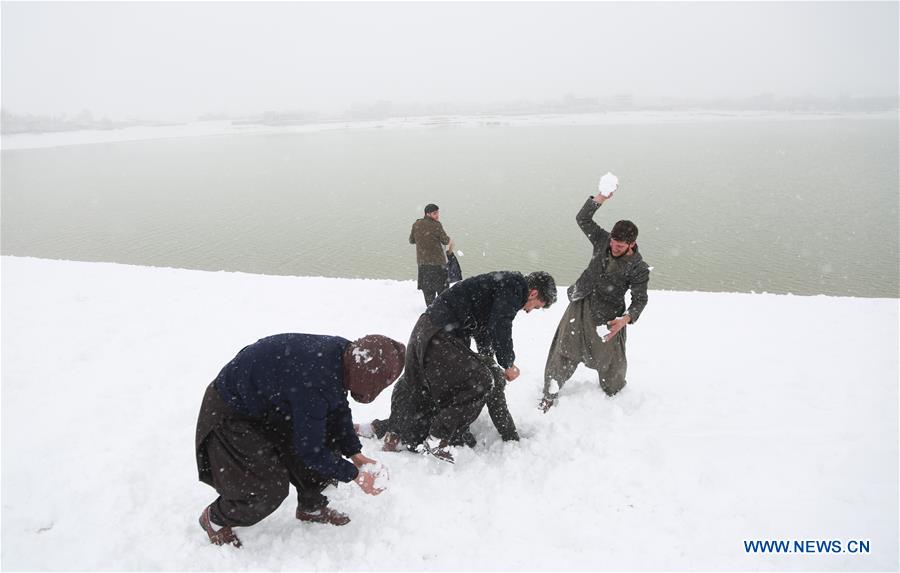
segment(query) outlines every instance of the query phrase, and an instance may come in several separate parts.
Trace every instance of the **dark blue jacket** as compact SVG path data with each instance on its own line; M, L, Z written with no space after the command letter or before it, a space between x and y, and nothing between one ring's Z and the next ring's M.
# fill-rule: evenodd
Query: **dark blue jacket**
M498 364L504 368L512 366L515 359L512 336L512 321L525 304L528 296L528 282L522 274L512 271L496 271L471 277L457 283L439 295L426 311L435 326L444 328L446 332L462 337L473 337L480 353L495 354Z
M291 333L266 337L244 348L222 370L215 381L216 390L224 401L239 414L262 420L276 413L291 421L295 452L306 466L325 476L348 482L359 474L354 464L340 457L325 445L327 436L338 436L343 455L348 457L361 451L361 445L353 429L352 416L343 382L342 353L350 341L341 337Z

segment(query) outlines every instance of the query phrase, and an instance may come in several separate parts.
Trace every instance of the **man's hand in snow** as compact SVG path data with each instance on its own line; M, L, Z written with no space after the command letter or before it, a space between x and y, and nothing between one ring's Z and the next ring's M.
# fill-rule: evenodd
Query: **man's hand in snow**
M357 483L364 493L371 495L377 495L383 492L385 488L380 488L376 486L376 481L378 477L376 473L363 469L359 469L359 472L354 481Z
M514 364L508 368L505 369L504 373L506 380L510 382L516 379L520 374L520 370Z
M381 469L379 465L376 461L365 456L361 453L357 453L349 459L356 465L359 471L357 476L354 480L365 493L371 495L377 495L383 492L385 488L378 486L377 481L379 480Z

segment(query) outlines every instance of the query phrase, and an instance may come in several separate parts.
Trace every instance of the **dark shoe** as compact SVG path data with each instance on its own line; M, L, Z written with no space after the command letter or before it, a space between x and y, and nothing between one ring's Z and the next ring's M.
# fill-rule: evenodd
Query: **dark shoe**
M440 440L430 435L423 443L424 448L427 453L442 461L443 461L453 464L455 461L453 456L449 449L449 445L447 441L442 439Z
M450 441L449 445L454 446L466 446L470 448L475 448L477 445L477 440L471 432L467 430Z
M316 510L308 511L302 509L298 507L296 511L296 518L301 521L317 523L324 523L339 526L343 526L350 522L350 516L325 506Z
M556 404L557 396L556 394L552 394L543 398L539 404L539 409L544 413L546 413Z
M379 439L383 439L385 435L388 431L388 420L382 420L374 419L371 423L371 427L376 438Z
M387 432L384 436L382 450L388 452L397 452L401 451L402 445L402 441L398 435L391 432Z
M242 543L229 526L223 526L217 530L209 518L210 508L208 505L203 511L199 519L200 525L208 535L211 543L218 545L230 544L238 548L242 547Z

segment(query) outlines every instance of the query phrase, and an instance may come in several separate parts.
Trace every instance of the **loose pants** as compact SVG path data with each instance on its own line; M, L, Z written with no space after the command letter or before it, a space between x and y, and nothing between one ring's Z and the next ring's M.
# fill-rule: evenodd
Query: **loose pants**
M545 397L550 397L552 381L556 381L560 388L569 380L580 363L584 363L587 367L597 371L600 385L607 395L614 395L626 385L627 360L625 351L627 326L621 329L611 340L604 342L597 332L597 324L590 311L589 299L582 299L570 303L561 319L552 342L545 367L543 392Z
M409 446L422 443L429 434L453 444L471 443L467 435L470 426L478 417L486 403L494 424L504 439L519 439L505 400L505 381L495 366L491 366L493 360L479 355L468 346L468 340L447 333L432 324L429 317L423 314L417 322L409 341L404 376L395 383L391 403L391 415L386 425L381 421L378 426L395 433Z
M430 305L440 293L449 288L448 271L446 265L418 265L417 289L423 291L426 306Z
M289 485L294 484L298 495L298 507L308 511L313 511L327 505L328 500L322 493L326 486L335 482L306 467L293 451L291 425L282 421L250 418L237 413L222 400L213 383L207 388L199 413L195 446L200 480L215 488L220 496L211 504L210 517L217 525L248 526L255 524L275 511L289 494ZM340 451L337 441L333 438L328 444L336 451Z

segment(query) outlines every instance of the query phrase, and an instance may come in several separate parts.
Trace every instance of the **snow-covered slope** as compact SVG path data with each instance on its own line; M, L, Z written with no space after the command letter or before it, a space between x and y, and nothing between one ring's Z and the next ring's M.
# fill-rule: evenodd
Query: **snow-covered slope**
M342 528L296 522L292 498L258 526L238 530L244 549L211 547L197 524L198 514L216 494L196 479L193 448L195 418L205 386L241 347L269 334L295 331L356 336L380 332L405 342L423 304L413 282L259 276L2 257L2 565L3 569L230 570L570 570L574 569L781 570L897 570L898 564L898 300L653 291L641 321L629 330L629 384L617 398L605 398L589 370L581 369L564 389L559 407L544 415L537 410L545 353L564 305L516 317L514 336L522 376L506 390L523 442L502 444L485 413L472 429L481 442L475 450L459 452L456 466L411 454L381 453L376 442L364 440L364 451L390 468L390 490L378 497L365 496L354 484L328 490L333 506L349 513L354 521ZM869 541L869 553L746 553L745 540L810 540ZM389 390L371 405L354 405L354 417L362 422L388 413Z

